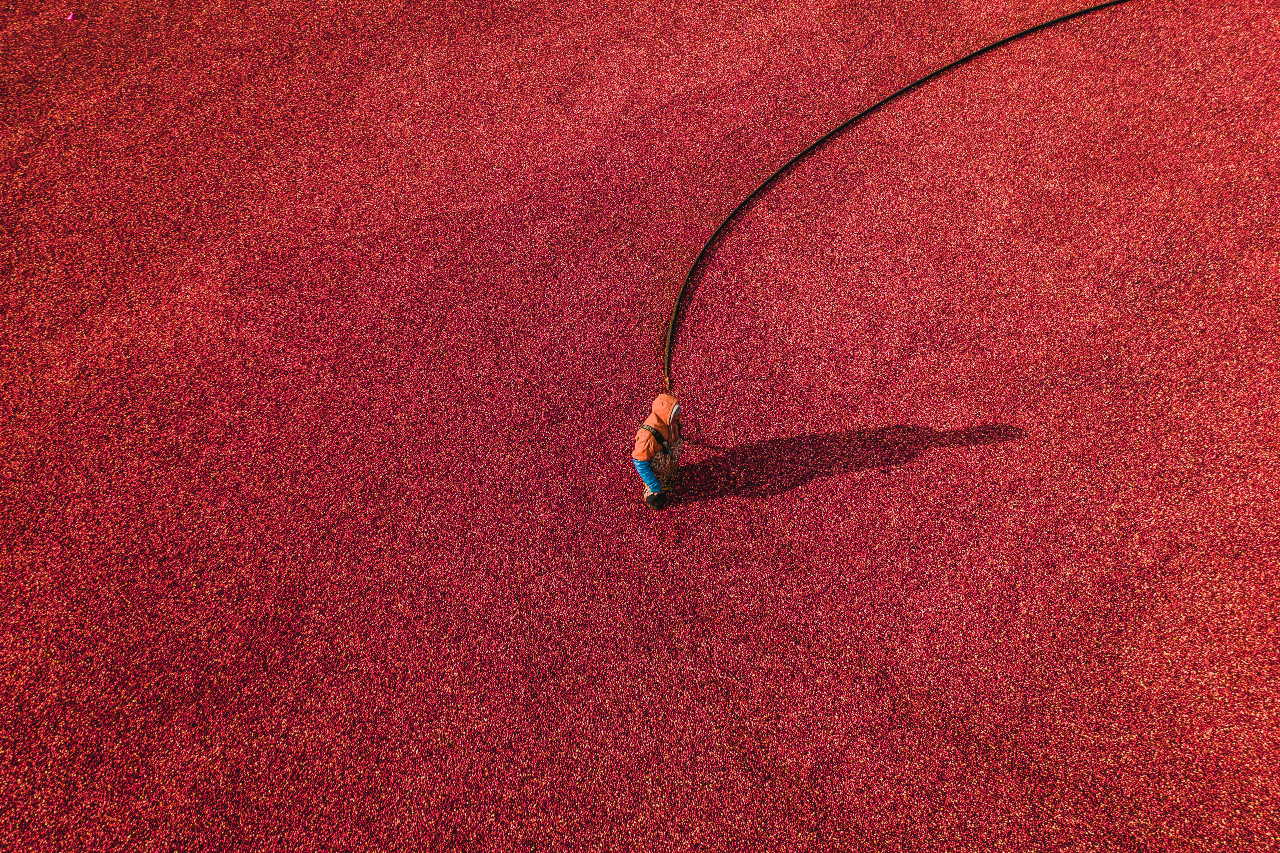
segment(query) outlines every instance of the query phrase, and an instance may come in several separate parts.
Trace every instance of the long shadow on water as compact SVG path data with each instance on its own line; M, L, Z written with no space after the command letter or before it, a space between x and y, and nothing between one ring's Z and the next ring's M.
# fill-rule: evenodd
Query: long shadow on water
M682 504L726 496L756 498L780 494L825 476L875 468L883 471L909 463L926 451L935 448L991 445L1022 438L1025 433L1021 428L1000 424L986 424L957 430L939 431L907 425L898 425L869 430L854 430L757 441L730 448L719 448L721 455L680 469L674 504Z

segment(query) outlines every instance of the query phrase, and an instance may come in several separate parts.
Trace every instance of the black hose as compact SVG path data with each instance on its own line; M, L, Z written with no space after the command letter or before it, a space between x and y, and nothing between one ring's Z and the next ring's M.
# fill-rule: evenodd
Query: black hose
M1070 20L1098 11L1123 4L1130 0L1109 0L1109 1L1073 12L1031 27L986 46L928 74L887 96L829 132L791 159L771 175L736 207L715 230L699 252L676 297L668 324L663 365L667 390L672 391L671 362L673 346L684 298L691 283L729 226L769 187L803 160L840 134L892 101L936 78L982 55L1029 35Z

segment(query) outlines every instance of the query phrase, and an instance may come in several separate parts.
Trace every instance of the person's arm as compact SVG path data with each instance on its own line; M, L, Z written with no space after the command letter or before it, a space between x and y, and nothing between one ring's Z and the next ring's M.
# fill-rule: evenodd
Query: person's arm
M661 484L653 470L650 461L633 458L633 463L636 470L650 492L656 494L661 493L662 489Z

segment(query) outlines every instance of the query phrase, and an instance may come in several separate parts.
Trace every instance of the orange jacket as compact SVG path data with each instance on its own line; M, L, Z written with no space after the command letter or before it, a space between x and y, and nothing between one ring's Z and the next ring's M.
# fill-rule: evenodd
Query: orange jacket
M662 393L653 402L650 414L643 424L656 428L666 441L670 442L679 435L679 412L674 419L674 429L672 423L672 414L678 405L676 398L669 394ZM643 427L637 432L632 457L635 459L645 461L652 459L660 450L660 446L652 434Z

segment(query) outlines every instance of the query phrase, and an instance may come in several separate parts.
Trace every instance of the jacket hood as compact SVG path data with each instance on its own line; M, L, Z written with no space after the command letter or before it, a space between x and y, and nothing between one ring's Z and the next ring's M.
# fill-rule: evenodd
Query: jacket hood
M652 412L658 419L664 423L669 423L672 411L678 404L675 397L667 393L663 393L656 398L652 405Z

